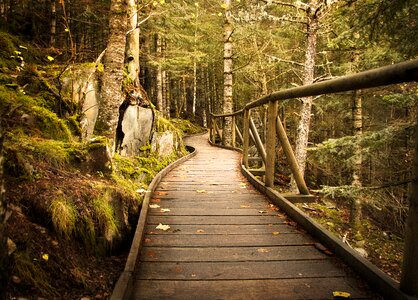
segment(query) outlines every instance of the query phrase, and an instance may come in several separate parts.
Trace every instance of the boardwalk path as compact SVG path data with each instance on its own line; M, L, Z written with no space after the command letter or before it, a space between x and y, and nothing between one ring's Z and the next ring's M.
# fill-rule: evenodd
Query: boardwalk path
M333 290L350 292L353 298L373 298L362 284L350 274L339 260L320 251L310 236L303 232L267 201L266 197L259 193L244 179L239 170L239 153L212 147L207 142L207 136L191 137L188 143L198 149L198 155L172 171L162 180L150 203L160 207L150 208L146 227L144 245L134 283L133 299L301 299L332 299ZM160 223L171 227L166 231L155 229Z

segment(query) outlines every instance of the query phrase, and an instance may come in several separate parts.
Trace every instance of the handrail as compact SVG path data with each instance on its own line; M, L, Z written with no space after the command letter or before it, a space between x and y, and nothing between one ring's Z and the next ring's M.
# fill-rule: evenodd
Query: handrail
M282 198L281 203L287 201L271 188L274 184L274 166L276 139L276 133L282 145L298 187L301 194L310 194L299 171L290 144L277 112L277 105L278 101L297 98L322 95L376 87L394 84L418 81L418 59L408 61L399 63L333 79L308 85L277 91L269 94L247 104L241 109L232 113L220 114L211 114L213 122L217 118L232 117L232 125L235 130L236 122L236 116L243 115L243 123L242 141L243 149L242 169L249 174L248 155L249 151L250 135L256 129L250 115L252 109L267 104L268 123L265 153L261 153L264 149L259 140L254 141L265 164L265 177L264 184L259 183L259 188L273 194L278 194L274 197ZM410 205L407 228L405 254L404 261L410 262L415 261L418 254L418 243L416 239L418 232L418 180L418 167L416 167L416 177L413 183L414 193L409 197ZM401 290L411 295L418 296L418 270L415 263L408 265L404 263L402 271ZM397 288L390 281L385 279L375 271L370 271L374 279L372 280L391 294ZM415 166L418 166L418 122L416 128L416 149ZM211 139L215 144L216 133L212 130ZM362 270L364 264L363 261L358 269ZM235 147L235 138L233 138L232 147ZM390 283L382 285L386 281Z
M418 81L418 59L412 60L374 69L362 72L356 74L343 76L338 78L303 86L288 89L271 93L245 105L244 108L232 113L224 114L210 114L214 117L228 117L242 114L244 111L266 104L271 101L275 101L284 100L302 97L314 96L348 91L353 90L368 88L413 81Z

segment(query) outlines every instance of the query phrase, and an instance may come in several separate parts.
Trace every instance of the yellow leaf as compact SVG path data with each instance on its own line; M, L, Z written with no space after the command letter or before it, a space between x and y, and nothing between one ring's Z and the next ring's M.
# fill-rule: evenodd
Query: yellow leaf
M50 56L47 56L47 59L52 62L53 60L54 62L54 58Z
M154 209L155 208L159 208L161 207L157 204L153 204L149 205L149 207Z
M240 205L240 208L250 208L250 205Z
M204 233L205 231L201 229L197 230L197 233Z
M162 5L165 4L165 0L160 0L160 4Z
M169 225L165 225L161 223L159 223L159 225L155 228L161 230L166 231L171 228L170 227Z
M279 235L281 233L277 232L274 232L271 234L275 235Z
M196 1L194 4L196 7L199 7L199 5Z
M164 212L170 212L170 209L163 208L159 211Z
M268 249L264 248L261 248L257 249L257 252L262 253L267 253L270 251Z
M196 190L197 193L206 193L206 190Z
M157 0L156 2L155 0L153 3L153 6L157 6L158 4Z
M264 214L262 213L267 213L267 211L260 210L259 213Z
M334 297L349 298L351 297L351 294L347 292L338 291L334 291L333 294Z
M236 2L240 3L241 1L240 0L236 0Z
M220 11L218 14L218 16L222 16L223 15Z
M43 260L48 261L49 257L49 255L47 254L43 254L42 257Z
M224 10L225 9L227 8L227 5L224 3L222 3L221 6Z
M67 28L66 27L64 31L66 32L68 32L71 31Z

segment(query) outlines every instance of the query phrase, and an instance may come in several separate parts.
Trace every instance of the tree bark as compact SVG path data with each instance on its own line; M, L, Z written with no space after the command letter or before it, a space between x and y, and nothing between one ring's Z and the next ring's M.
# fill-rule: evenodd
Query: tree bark
M318 5L318 0L310 0L308 4L310 8L307 11L307 47L305 60L303 85L308 85L314 83L314 75L316 52L317 37L319 21L315 12ZM300 118L297 133L295 155L302 175L304 176L305 172L310 125L312 106L313 97L306 97L301 99L302 101L302 107L300 113ZM297 191L297 186L294 180L292 180L292 191Z
M112 0L109 19L109 37L107 45L107 49L104 58L104 71L102 81L101 99L98 117L95 128L95 133L99 135L103 135L109 138L114 151L116 128L118 123L119 113L119 108L124 100L124 96L122 91L123 75L123 70L125 54L126 38L126 14L127 8L125 0Z
M7 241L8 237L7 232L7 223L6 225L7 217L7 201L5 197L4 182L3 161L4 163L3 152L3 137L2 126L0 123L0 281L3 285L8 282L8 252ZM1 299L5 298L5 289L1 289L0 294Z
M137 28L138 20L138 16L137 9L136 0L128 0L128 33L126 43L126 48L127 56L126 54L127 63L128 77L135 87L139 87L139 73L140 69L139 58L139 28Z
M223 113L231 113L233 110L233 76L232 72L233 62L232 58L233 52L233 46L231 38L233 30L232 29L231 14L230 9L231 5L230 0L225 0L226 9L225 10L224 38L224 90ZM232 131L232 117L228 117L224 119L223 130L223 144L231 147Z
M406 293L414 296L418 296L418 238L417 240L418 232L418 115L415 127L415 153L414 162L412 169L414 173L409 196L409 211L406 226L405 239L404 254L400 287Z
M50 22L50 36L49 47L55 47L56 31L56 0L50 0L51 17Z
M156 78L157 99L157 108L163 115L164 113L163 92L163 72L161 64L162 56L162 40L161 38L157 33L156 38L156 51L158 62Z

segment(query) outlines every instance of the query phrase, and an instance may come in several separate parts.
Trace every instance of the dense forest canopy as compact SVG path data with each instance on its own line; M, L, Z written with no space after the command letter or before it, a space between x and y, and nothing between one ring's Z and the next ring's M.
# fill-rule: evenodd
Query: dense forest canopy
M59 123L73 124L78 138L82 141L81 123L86 112L73 96L63 92L65 72L72 68L90 68L99 75L98 90L106 89L112 54L119 51L119 77L114 90L142 100L138 105L154 108L165 118L187 118L205 127L212 127L210 114L240 109L247 103L275 91L322 81L412 59L418 58L418 2L413 0L139 0L0 0L0 55L1 83L17 89L12 80L22 78L20 90L30 87L27 78L46 73L50 84L44 80L39 84L55 102L48 107L55 115L50 118ZM353 234L361 231L360 210L393 239L402 239L408 207L408 185L412 180L415 125L418 113L418 90L416 82L352 92L287 100L279 103L279 113L309 187L313 190L337 199L343 206L351 207ZM277 173L282 175L287 189L294 189L282 150L278 147ZM266 111L263 106L252 111L255 124L265 143ZM121 116L113 116L111 135L97 130L93 133L116 139L122 122ZM139 53L130 51L128 41L125 52L125 41L135 30L139 30ZM114 107L114 114L124 114L130 97ZM131 58L140 64L133 77L129 65ZM119 37L123 48L111 48L109 43ZM227 120L222 126L227 145L229 125ZM137 23L130 27L111 26L117 18L121 24ZM9 122L3 122L7 132ZM401 255L392 249L398 259Z

